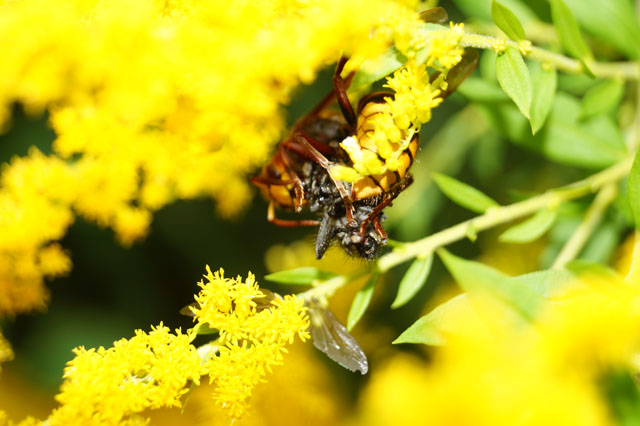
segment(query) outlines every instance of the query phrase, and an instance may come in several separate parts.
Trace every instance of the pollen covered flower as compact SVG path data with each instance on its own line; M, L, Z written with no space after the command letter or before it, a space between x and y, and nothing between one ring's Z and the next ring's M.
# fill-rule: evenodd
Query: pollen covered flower
M332 168L332 173L336 178L352 183L361 176L380 175L388 170L396 172L402 165L399 159L423 124L430 121L432 109L436 107L442 102L441 91L447 88L446 76L449 70L461 61L464 50L459 44L463 33L463 24L451 25L451 29L432 31L413 31L414 36L421 34L422 44L411 44L417 49L423 49L426 53L426 59L420 62L415 54L408 54L409 61L388 78L386 86L395 93L385 99L386 103L373 106L358 118L358 132L357 147L353 147L353 143L349 138L341 143L353 163L352 167L337 165ZM434 81L430 81L428 67L437 70L440 74Z
M464 23L455 24L451 21L449 30L436 31L429 33L429 58L427 62L428 66L434 66L439 69L445 71L450 69L458 63L462 58L464 50L460 45L460 41L464 33Z
M187 383L192 382L198 385L201 371L201 361L195 347L191 344L192 336L182 333L177 329L175 335L166 327L161 324L148 333L138 330L133 338L116 341L112 348L85 349L81 347L74 350L75 358L68 363L64 373L64 382L56 398L62 405L53 412L49 419L49 424L54 425L82 424L87 425L137 424L145 423L138 413L150 408L181 406L180 398L188 391Z
M207 267L206 282L200 281L201 292L195 297L199 307L192 309L199 324L204 324L219 331L218 354L204 358L203 374L208 374L211 382L215 384L214 397L218 405L226 409L232 417L240 417L245 410L253 388L264 379L265 374L273 366L282 364L283 356L286 351L285 345L292 343L296 334L303 340L308 338L309 319L302 301L294 296L288 295L283 298L271 293L264 293L258 287L252 274L244 281L240 278L225 278L223 269L214 273Z

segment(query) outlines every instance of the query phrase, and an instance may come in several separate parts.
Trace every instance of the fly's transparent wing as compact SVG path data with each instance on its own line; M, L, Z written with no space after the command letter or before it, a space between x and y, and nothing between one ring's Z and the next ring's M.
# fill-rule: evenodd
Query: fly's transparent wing
M179 313L186 316L191 317L195 317L195 315L192 310L191 308L199 308L199 304L196 302L194 302L188 305L187 305L180 309Z
M331 359L351 371L359 371L363 374L366 374L368 370L368 362L366 356L353 336L349 333L344 325L329 310L317 307L311 307L309 311L311 325L310 326L310 333L316 348L323 352Z

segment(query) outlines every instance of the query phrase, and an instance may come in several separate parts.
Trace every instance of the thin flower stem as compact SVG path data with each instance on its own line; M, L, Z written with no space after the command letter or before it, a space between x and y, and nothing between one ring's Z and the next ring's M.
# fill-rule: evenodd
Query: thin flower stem
M638 62L612 62L606 63L593 61L588 63L589 68L596 77L609 78L621 78L627 80L640 80L640 68ZM571 73L586 73L585 67L580 61L534 46L527 49L521 49L527 51L526 57L553 65L559 70ZM461 44L466 47L471 47L494 50L501 46L508 46L520 49L522 46L515 41L483 35L473 34L465 34L461 40Z
M566 266L566 264L573 260L578 256L595 229L600 222L610 204L614 201L618 193L618 189L616 184L613 182L602 187L586 212L583 220L562 249L551 268L554 269L560 269Z

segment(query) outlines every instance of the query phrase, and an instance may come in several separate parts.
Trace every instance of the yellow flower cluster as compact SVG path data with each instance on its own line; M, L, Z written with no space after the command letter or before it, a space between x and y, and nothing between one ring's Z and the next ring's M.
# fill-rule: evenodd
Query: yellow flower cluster
M199 307L192 309L200 326L206 325L219 331L218 355L206 358L203 367L203 374L208 374L211 382L215 384L214 397L218 405L226 409L234 417L240 417L246 408L248 399L255 385L262 381L266 370L270 370L272 366L282 364L282 355L286 350L285 345L292 343L296 334L303 340L308 338L309 319L302 301L292 296L281 297L260 291L251 273L245 283L239 276L235 279L225 278L223 269L214 274L207 266L206 282L200 281L201 292L195 297Z
M318 70L337 60L342 55L368 57L379 53L394 40L410 47L417 17L412 8L418 1L374 0L236 0L225 2L200 2L192 0L61 0L0 0L0 43L4 48L0 60L0 128L8 127L12 104L19 103L32 114L47 111L56 134L52 155L46 156L34 149L27 157L15 159L1 171L0 200L0 316L43 307L47 301L42 278L58 276L70 270L70 259L54 242L62 237L76 215L114 229L120 242L130 244L146 234L154 211L175 200L208 195L216 199L219 212L226 217L238 212L251 197L246 176L265 162L283 130L282 107L299 82L310 83Z
M414 135L419 132L422 125L431 120L431 111L442 102L441 89L446 89L447 85L445 79L447 72L461 60L464 50L459 44L463 33L463 24L454 25L451 22L451 29L427 32L414 32L414 36L421 33L421 43L408 43L405 53L409 59L406 65L396 71L392 77L388 77L386 86L394 91L394 96L386 98L386 104L379 105L375 110L368 111L368 118L359 117L358 127L371 131L359 132L357 137L350 137L341 143L353 163L353 168L341 165L335 166L332 170L336 178L352 182L363 175L378 175L388 170L395 171L400 167L399 157L406 150ZM431 83L427 67L437 69L442 74ZM419 62L416 55L417 49L426 49L426 58L424 62Z
M469 298L442 320L446 331L446 346L439 348L432 366L425 367L423 363L404 356L397 358L375 375L362 400L361 414L366 424L379 425L394 423L408 425L438 424L465 425L561 425L602 426L614 424L602 387L603 378L608 372L630 370L630 361L640 342L640 288L615 280L589 280L572 284L573 288L557 293L543 308L532 324L528 325L515 317L503 303L495 300Z
M81 347L74 350L76 357L66 365L61 391L56 398L61 404L49 417L48 424L57 425L80 424L84 425L145 424L147 420L140 413L148 409L182 406L181 397L188 392L191 384L199 385L201 376L208 375L214 385L214 399L233 418L239 418L246 408L253 386L262 381L272 366L281 364L286 345L292 343L296 334L304 341L308 336L309 321L302 301L292 296L274 296L260 307L254 300L268 297L259 290L251 273L245 283L239 278L225 279L222 270L213 274L207 266L207 283L199 282L202 289L196 297L199 308L193 308L198 324L186 333L176 330L175 334L161 324L148 333L137 330L134 337L117 341L112 348L85 349ZM220 338L197 349L192 343L199 329L206 325L219 331Z
M76 357L65 367L64 382L56 399L63 405L54 411L49 419L51 425L83 424L87 425L118 424L145 424L137 414L146 409L167 406L181 406L180 397L188 391L186 386L190 381L198 384L201 370L201 360L196 349L191 343L193 337L178 330L173 335L168 328L161 324L149 333L137 330L134 338L118 340L109 350L101 347L96 350L80 348L74 350Z

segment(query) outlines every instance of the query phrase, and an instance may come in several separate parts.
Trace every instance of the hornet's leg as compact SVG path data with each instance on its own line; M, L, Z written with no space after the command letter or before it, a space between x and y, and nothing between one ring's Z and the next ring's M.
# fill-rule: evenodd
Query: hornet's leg
M275 216L275 207L273 202L270 202L269 204L267 217L268 221L278 226L285 227L310 226L315 226L319 225L319 221L315 220L290 220L280 219Z
M279 152L285 167L286 172L288 173L293 181L296 197L294 205L295 212L301 212L304 200L304 189L302 185L302 182L294 170L292 166L292 161L285 147L285 143L281 143L279 146Z
M337 99L339 105L346 121L354 134L356 130L357 118L352 106L348 98L347 91L353 77L354 73L351 73L345 80L341 76L342 71L347 61L347 57L342 57L339 62L333 77L334 89Z
M387 192L382 200L362 222L360 228L360 237L364 240L366 233L366 229L370 221L374 220L374 227L380 236L386 240L386 232L381 228L380 219L378 216L385 207L390 206L393 200L414 181L411 175L407 175L404 180ZM378 223L376 224L376 218ZM382 235L380 230L382 230Z

